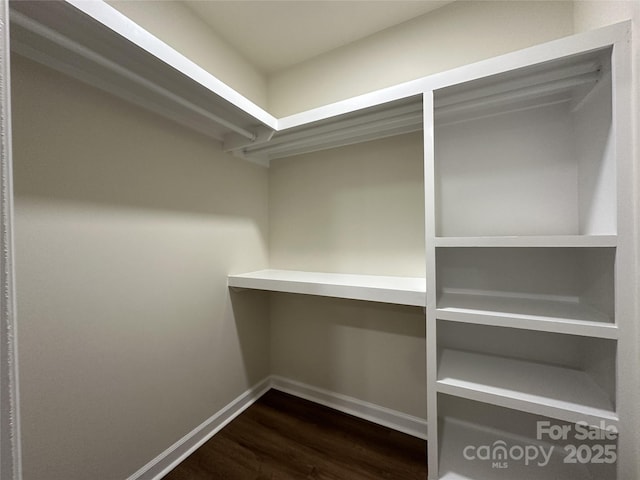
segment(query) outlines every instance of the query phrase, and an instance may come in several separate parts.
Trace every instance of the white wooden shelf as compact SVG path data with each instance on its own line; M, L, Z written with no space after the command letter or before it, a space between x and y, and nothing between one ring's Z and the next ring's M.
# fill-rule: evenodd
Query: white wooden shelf
M615 247L617 244L617 235L542 235L540 236L480 236L458 237L435 237L435 247Z
M46 65L204 134L224 141L224 150L238 156L267 166L272 159L422 130L422 93L461 83L469 78L469 67L460 68L396 85L280 119L276 118L103 1L66 0L54 2L11 2L11 47L14 52ZM502 72L528 65L525 54L514 52L485 62L473 76ZM581 51L575 46L557 41L554 49L535 47L530 49L540 62L551 61L557 56L572 55ZM455 95L439 99L439 114L461 109L470 99L472 108L479 99ZM548 84L558 80L557 75L544 69L534 76L536 82ZM521 86L522 80L505 75L512 88ZM600 56L596 54L585 59L592 70ZM483 96L495 100L493 93L482 91ZM582 74L582 62L574 73Z
M612 339L618 338L618 328L607 315L592 307L575 301L567 301L536 298L510 297L495 295L480 295L456 293L442 293L438 299L436 312L438 319L452 321L532 330Z
M558 419L575 423L581 421L596 424L602 420L612 423L617 422L618 417L608 396L587 373L573 369L536 363L520 360L448 349L444 349L441 353L438 371L437 387L439 392Z
M493 446L497 442L505 442L508 446L517 445L524 446L529 445L545 447L545 451L549 451L551 444L543 443L535 439L535 426L531 433L532 437L519 435L448 417L443 417L442 422L442 429L440 450L441 454L438 479L443 480L548 480L583 480L593 478L586 465L564 463L564 449L560 446L554 446L548 466L540 467L533 465L525 466L523 461L519 462L509 458L508 468L502 469L493 468L493 461L467 460L463 454L464 450L468 445L477 447L485 445Z
M245 159L268 166L271 159L421 130L423 80L409 82L323 108L279 120L103 1L68 0L52 2L11 2L11 47L13 52L62 72L203 134L224 142L224 150Z
M104 2L72 1L63 2L11 2L11 47L14 52L46 65L209 136L220 140L232 133L245 136L249 142L260 128L274 129L278 126L275 118L190 60L145 30Z
M536 421L547 418L554 424L583 422L616 426L629 421L624 384L634 363L626 355L629 339L625 325L633 302L627 288L632 283L626 243L629 225L630 185L627 104L628 63L626 32L620 36L557 58L487 76L477 76L435 91L432 98L425 96L425 173L427 246L427 399L429 430L429 480L569 480L625 478L635 459L620 453L616 465L565 464L563 443L581 443L571 438L555 445L553 464L542 468L511 461L505 469L494 458L469 462L463 453L467 447L487 447L493 455L501 445L542 445L536 437Z
M268 269L237 275L230 275L228 279L228 287L323 296L425 307L426 303L426 280L421 277L404 277L343 274Z

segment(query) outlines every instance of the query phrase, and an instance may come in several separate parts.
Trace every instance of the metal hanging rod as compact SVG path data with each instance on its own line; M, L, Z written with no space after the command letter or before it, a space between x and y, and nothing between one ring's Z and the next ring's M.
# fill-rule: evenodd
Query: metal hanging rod
M553 80L542 83L493 94L468 100L464 100L457 103L451 103L436 106L434 110L437 115L446 115L503 103L508 103L562 91L578 86L591 83L596 83L600 78L600 73L597 71L557 80Z
M248 158L252 156L271 159L319 150L396 134L408 133L422 128L422 105L416 103L374 112L366 115L299 131L278 135L269 141L245 146L241 152ZM462 114L487 107L504 105L566 91L581 85L597 83L601 76L599 63L595 62L588 62L536 75L532 84L531 78L526 80L518 79L488 88L482 88L448 97L435 107L434 114L439 117ZM544 105L557 103L557 100Z
M245 154L249 155L256 154L266 155L272 158L287 154L291 151L304 151L310 149L314 150L328 148L338 144L344 145L352 139L359 138L379 138L387 132L392 130L401 133L408 133L422 128L423 115L421 113L387 119L383 119L345 129L336 130L320 135L313 134L294 141L272 145L267 144L259 148L253 149L246 149Z
M467 90L460 93L446 94L446 89L436 99L436 107L442 107L467 101L489 96L498 93L503 93L554 81L575 77L583 74L599 72L602 69L601 62L594 60L587 61L531 74L497 82L485 86Z
M399 127L422 126L423 119L421 102L375 112L362 116L335 122L329 124L278 135L271 140L261 143L257 142L246 146L244 153L248 155L257 154L279 154L284 151L296 149L303 149L315 145L320 146L330 142L342 140L350 136L368 135Z
M248 158L254 156L271 159L330 148L334 146L349 144L395 134L409 133L422 127L422 104L411 104L401 107L384 110L360 117L278 136L269 141L246 146L241 152ZM457 95L454 102L454 97L447 98L446 104L436 106L434 112L436 117L448 116L493 106L521 101L568 90L581 85L596 83L600 78L599 66L595 63L586 64L568 67L554 73L554 79L550 80L548 74L538 76L537 80L547 80L541 83L523 85L522 81L517 80L501 86L502 92L487 94L488 89L479 89L484 95L479 98L476 91ZM498 91L494 86L491 91Z

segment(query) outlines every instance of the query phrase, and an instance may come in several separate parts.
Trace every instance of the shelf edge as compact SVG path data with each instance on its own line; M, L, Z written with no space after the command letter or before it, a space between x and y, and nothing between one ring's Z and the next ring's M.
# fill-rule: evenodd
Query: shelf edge
M228 286L232 288L261 290L288 293L303 294L357 300L404 305L426 307L426 291L412 289L390 288L382 286L332 283L328 282L314 282L297 279L269 278L267 274L263 277L253 277L245 275L228 275Z
M553 401L561 405L552 405L507 395L501 395L476 389L454 385L439 379L436 383L438 393L441 393L498 406L566 421L573 423L584 422L598 426L603 420L609 425L617 426L619 421L618 415L614 412L602 409L580 406L569 402Z
M489 236L435 237L434 242L437 247L517 247L523 248L542 247L574 247L578 248L585 247L617 247L617 235L574 235L524 236Z
M574 335L616 340L619 336L619 331L616 324L611 324L576 320L572 320L553 317L539 317L531 315L513 314L498 315L494 313L475 313L459 311L454 312L444 309L436 308L436 314L438 320L481 325L511 328L552 333Z

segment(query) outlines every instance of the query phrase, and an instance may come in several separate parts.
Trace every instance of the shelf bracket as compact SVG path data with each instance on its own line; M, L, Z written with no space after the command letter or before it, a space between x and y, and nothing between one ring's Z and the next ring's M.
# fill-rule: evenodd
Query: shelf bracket
M234 153L232 154L241 153L247 147L260 145L268 143L272 138L275 133L275 131L268 127L264 126L259 126L254 129L254 135L252 139L250 139L243 135L236 133L230 133L225 136L223 142L223 150L227 153Z
M236 133L230 133L224 136L223 143L223 149L225 153L229 153L236 157L267 167L269 166L269 156L260 154L247 154L246 147L251 146L267 144L272 138L276 131L266 126L259 126L254 129L254 139L247 139L247 137Z

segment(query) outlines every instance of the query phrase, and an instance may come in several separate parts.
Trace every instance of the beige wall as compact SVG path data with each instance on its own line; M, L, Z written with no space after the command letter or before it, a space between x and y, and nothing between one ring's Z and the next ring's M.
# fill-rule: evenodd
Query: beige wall
M571 1L458 1L442 8L339 49L317 57L271 76L268 85L269 111L276 116L283 116L452 68L568 35L573 32L573 10Z
M108 3L152 34L156 36L212 74L235 90L264 109L267 105L267 92L266 77L214 31L189 8L178 1L168 0L147 0L143 1L123 0L108 0Z
M266 295L228 297L226 274L266 267L267 259L267 170L222 154L217 143L17 56L12 65L18 309L24 480L123 480L268 374L269 322Z
M610 0L606 1L598 0L577 0L574 4L574 26L576 32L587 31L629 19L637 18L639 6L638 2L631 0Z
M422 133L415 133L273 161L269 173L270 264L272 268L367 274L423 276L425 271L424 230L423 152Z
M411 134L274 161L270 170L270 264L272 268L369 274L423 276L425 271L423 167L422 134ZM422 309L364 302L290 295L274 295L271 300L271 351L272 373L346 395L422 418L426 417L425 319Z
M271 323L272 373L423 419L426 419L426 377L425 318L423 308L379 303L289 294L271 294Z

